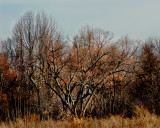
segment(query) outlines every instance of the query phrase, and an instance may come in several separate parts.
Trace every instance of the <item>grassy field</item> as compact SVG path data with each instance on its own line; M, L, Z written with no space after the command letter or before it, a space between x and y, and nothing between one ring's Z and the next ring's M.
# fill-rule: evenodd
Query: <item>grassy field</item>
M69 121L55 121L51 120L43 121L38 121L37 117L35 116L34 118L34 116L28 120L22 119L17 119L16 121L12 122L7 122L9 123L3 122L0 124L0 128L78 128L76 127L81 128L160 128L160 117L158 117L154 114L149 113L147 110L141 108L137 108L136 113L137 116L132 118L132 119L127 118L123 118L120 116L112 116L109 118L105 119L101 119L83 118L82 119L74 118L73 120Z

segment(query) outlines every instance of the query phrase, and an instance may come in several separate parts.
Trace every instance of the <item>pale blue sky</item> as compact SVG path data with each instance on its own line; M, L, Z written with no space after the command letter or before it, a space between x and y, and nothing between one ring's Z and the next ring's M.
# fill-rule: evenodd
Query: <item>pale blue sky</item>
M144 40L149 37L160 37L160 0L0 0L0 39L4 39L12 35L12 29L15 23L26 11L31 10L37 12L43 10L48 14L52 16L56 21L59 27L64 33L65 36L69 35L70 36L76 34L81 27L87 24L96 27L112 32L115 36L117 38L127 35L133 39L139 39Z

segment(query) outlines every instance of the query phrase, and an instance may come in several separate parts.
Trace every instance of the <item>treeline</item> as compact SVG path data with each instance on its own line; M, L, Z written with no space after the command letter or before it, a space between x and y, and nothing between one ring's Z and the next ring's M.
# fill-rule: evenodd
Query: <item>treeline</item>
M62 33L58 29L56 23L43 12L36 14L30 11L25 13L17 22L14 26L12 36L6 40L1 41L3 48L3 53L0 54L0 119L6 121L18 118L23 118L35 114L39 115L41 119L45 119L52 118L56 120L61 119L69 119L76 116L81 117L86 116L90 116L98 118L104 118L112 115L119 114L125 117L130 117L134 116L134 111L136 106L144 106L151 112L155 112L158 116L160 113L160 40L151 38L145 41L136 41L132 40L127 37L122 38L116 41L113 40L113 34L104 30L87 26L83 27L72 39L65 39Z

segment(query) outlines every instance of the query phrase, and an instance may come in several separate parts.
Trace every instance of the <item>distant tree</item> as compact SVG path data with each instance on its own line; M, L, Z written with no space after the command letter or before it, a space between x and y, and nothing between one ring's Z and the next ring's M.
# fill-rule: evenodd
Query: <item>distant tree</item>
M155 107L155 104L159 102L160 101L159 88L160 88L159 84L160 76L159 78L160 70L160 66L159 68L160 63L158 53L156 50L158 48L155 43L153 39L145 41L145 44L142 45L141 52L138 58L137 63L138 64L135 71L135 83L136 87L135 90L135 94L137 97L143 104L144 105L149 108L150 112L151 110L152 112Z
M42 79L42 75L40 71L40 67L42 63L43 57L47 57L49 56L45 56L45 52L47 52L49 45L53 42L59 40L60 36L60 32L58 32L55 22L53 22L51 18L50 18L43 12L41 12L36 15L31 11L30 11L28 12L27 12L20 18L16 24L13 29L13 34L12 38L8 38L7 40L3 42L3 46L5 50L6 55L8 56L11 62L11 66L18 72L20 81L21 81L21 87L24 88L24 93L28 95L29 99L28 103L30 109L31 105L30 101L33 93L36 92L37 96L38 110L40 114L42 120L42 110L40 93L40 89L43 85Z
M0 107L0 111L2 119L3 120L5 120L8 116L9 118L10 109L13 110L14 108L13 109L13 104L11 102L12 96L15 97L16 97L16 94L17 96L19 92L14 89L16 89L17 75L16 71L13 70L9 68L9 65L7 61L7 57L1 53L0 56L0 105L1 103Z

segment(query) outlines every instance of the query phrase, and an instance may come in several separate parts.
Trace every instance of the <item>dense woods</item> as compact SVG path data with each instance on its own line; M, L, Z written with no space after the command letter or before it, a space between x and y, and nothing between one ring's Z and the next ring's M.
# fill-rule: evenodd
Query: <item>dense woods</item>
M53 20L43 12L36 14L30 11L24 14L17 22L14 26L12 36L5 40L1 41L3 51L0 55L0 120L8 121L17 118L23 118L35 114L40 116L40 119L47 119L51 118L56 120L63 119L70 119L74 117L88 117L105 118L111 115L121 115L125 117L133 117L135 108L138 106L143 106L148 109L151 113L154 112L158 115L160 114L160 39L150 38L145 41L132 40L128 37L124 37L115 41L113 34L107 31L97 28L93 28L89 26L85 26L71 39L66 39L58 28L54 20Z

